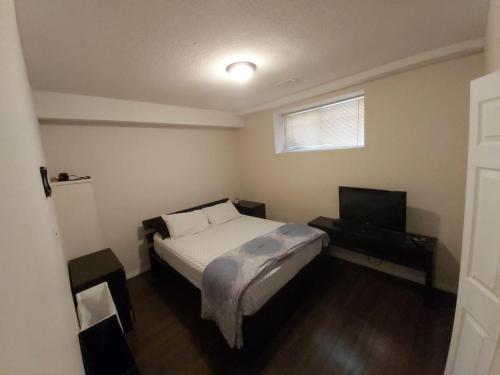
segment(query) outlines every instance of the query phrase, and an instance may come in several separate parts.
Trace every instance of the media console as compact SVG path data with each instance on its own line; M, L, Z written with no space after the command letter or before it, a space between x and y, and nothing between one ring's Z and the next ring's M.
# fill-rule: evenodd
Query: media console
M308 225L322 230L329 234L330 238L330 245L341 247L349 250L354 251L424 272L425 274L425 281L424 296L426 305L431 304L433 292L434 255L437 242L436 238L408 233L393 231L380 228L368 225L364 226L343 224L339 219L335 219L324 217L319 217L308 223Z

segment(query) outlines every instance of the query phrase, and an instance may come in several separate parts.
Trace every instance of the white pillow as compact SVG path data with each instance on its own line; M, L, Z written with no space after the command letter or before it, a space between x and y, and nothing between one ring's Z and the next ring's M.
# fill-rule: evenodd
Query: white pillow
M173 239L184 236L189 235L195 234L203 231L207 229L210 225L207 217L202 210L196 210L190 212L165 215L167 214L161 215L162 218L165 222L169 231L170 237Z
M240 217L241 215L234 206L231 201L227 201L227 202L208 207L203 209L204 212L208 218L209 222L213 225L221 224L236 218Z

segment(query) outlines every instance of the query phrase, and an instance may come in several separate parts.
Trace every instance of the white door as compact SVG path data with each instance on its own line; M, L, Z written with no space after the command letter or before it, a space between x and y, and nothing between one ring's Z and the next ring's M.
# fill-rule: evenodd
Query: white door
M485 375L500 374L498 359L493 360L500 344L499 336L500 332L500 71L472 81L470 103L470 126L467 183L464 226L459 289L452 337L445 375Z

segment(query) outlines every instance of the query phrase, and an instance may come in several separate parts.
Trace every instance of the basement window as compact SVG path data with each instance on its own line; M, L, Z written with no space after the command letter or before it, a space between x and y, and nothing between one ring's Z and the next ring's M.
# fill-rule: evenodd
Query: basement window
M351 148L364 148L364 93L354 93L345 97L332 99L326 102L319 103L303 108L297 108L286 111L275 113L275 144L277 153L289 152L331 150Z

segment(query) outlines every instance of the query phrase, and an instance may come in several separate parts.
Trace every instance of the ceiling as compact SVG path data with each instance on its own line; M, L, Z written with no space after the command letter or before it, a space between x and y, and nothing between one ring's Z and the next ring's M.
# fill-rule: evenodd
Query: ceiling
M489 0L190 0L17 0L16 5L22 42L31 83L34 89L233 111L241 111L346 76L425 51L484 36ZM258 65L255 77L244 85L231 81L224 70L226 65L237 60L250 60ZM292 78L297 79L294 83L280 84Z

